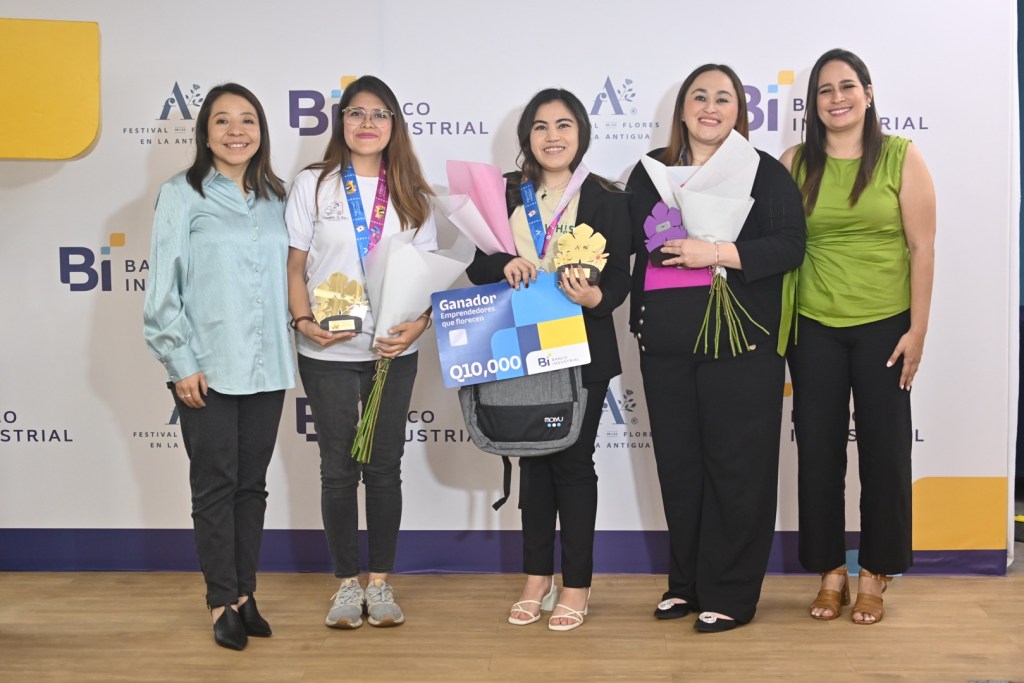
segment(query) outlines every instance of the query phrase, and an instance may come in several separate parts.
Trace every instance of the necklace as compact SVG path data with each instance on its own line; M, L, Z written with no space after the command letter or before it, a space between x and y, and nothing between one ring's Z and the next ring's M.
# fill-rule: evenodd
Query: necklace
M553 187L549 187L543 184L540 189L540 198L545 199L549 192L553 192L560 191L564 190L568 184L568 180L566 183L559 186Z

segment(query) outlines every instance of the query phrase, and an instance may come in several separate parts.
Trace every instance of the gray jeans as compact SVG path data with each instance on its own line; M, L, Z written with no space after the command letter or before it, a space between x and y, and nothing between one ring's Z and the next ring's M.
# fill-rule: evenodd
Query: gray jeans
M298 355L298 367L317 431L321 460L321 505L325 533L337 578L355 577L359 572L358 513L357 489L361 478L365 489L366 522L368 542L368 571L378 573L393 572L398 533L402 515L401 458L404 452L406 423L419 355L415 353L394 359L391 363L381 400L370 462L363 464L352 458L351 451L358 424L360 402L365 403L371 390L375 367L375 361L357 362L324 361Z

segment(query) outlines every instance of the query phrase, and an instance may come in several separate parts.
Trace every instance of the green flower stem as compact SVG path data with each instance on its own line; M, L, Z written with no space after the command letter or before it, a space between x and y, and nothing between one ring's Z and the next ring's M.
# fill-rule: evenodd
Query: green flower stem
M391 361L391 359L381 358L376 363L372 389L363 410L362 418L359 424L351 452L353 458L362 463L368 463L371 458L375 431L380 408L381 399Z
M710 320L713 309L715 318L714 325L714 347L713 358L718 359L723 318L725 322L726 332L732 357L750 348L740 314L764 333L770 335L769 331L754 320L736 297L726 279L716 271L713 276L707 309L693 351L697 352L703 340L703 353L708 354L710 338Z

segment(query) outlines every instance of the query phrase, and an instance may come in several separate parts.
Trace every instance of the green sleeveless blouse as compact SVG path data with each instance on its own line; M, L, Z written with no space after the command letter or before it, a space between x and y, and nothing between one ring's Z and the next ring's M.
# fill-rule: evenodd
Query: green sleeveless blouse
M819 194L813 213L807 217L808 234L805 259L799 270L796 298L799 313L830 327L847 327L881 320L905 311L910 307L910 270L909 253L903 229L899 200L905 156L910 140L895 136L886 136L871 181L854 206L849 206L849 197L861 159L827 159ZM794 178L802 185L804 173L799 171Z

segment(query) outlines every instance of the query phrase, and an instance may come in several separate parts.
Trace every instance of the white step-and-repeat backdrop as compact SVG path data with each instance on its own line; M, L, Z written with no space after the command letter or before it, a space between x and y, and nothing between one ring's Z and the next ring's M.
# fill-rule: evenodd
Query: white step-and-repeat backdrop
M587 166L621 181L641 155L666 143L674 95L687 72L707 61L733 65L746 85L753 144L776 155L800 140L807 74L817 55L834 46L857 51L873 72L878 111L888 132L913 138L931 167L938 195L937 275L927 353L914 390L915 546L920 570L1001 573L1007 561L1007 483L1015 433L1017 366L1017 239L1018 180L1014 2L981 0L968 12L941 9L933 3L900 1L840 9L809 0L712 4L684 1L486 3L470 0L303 3L58 1L0 0L0 17L97 22L100 42L100 119L93 144L70 161L0 159L0 340L0 568L188 567L192 557L186 459L162 368L144 348L141 320L154 199L160 183L191 162L195 114L206 92L221 81L239 81L259 95L269 119L275 170L287 180L323 153L331 111L347 78L369 73L382 77L398 94L428 179L443 191L446 159L471 159L515 166L515 121L530 95L547 86L567 87L588 106L595 131ZM404 570L516 570L518 514L513 503L496 513L489 507L500 489L500 459L478 452L467 439L454 391L443 389L433 340L425 342L407 429L402 564ZM626 332L625 305L618 314L625 371L610 387L595 454L600 478L598 571L663 571L664 524L635 345ZM320 520L318 459L312 422L301 387L288 395L270 476L265 567L307 569L327 567ZM794 570L792 533L796 528L796 462L787 397L774 570ZM72 118L48 131L58 137L78 119L77 100L58 95L45 105L3 92L0 108L66 107ZM851 533L857 531L856 422L852 422L848 513Z

